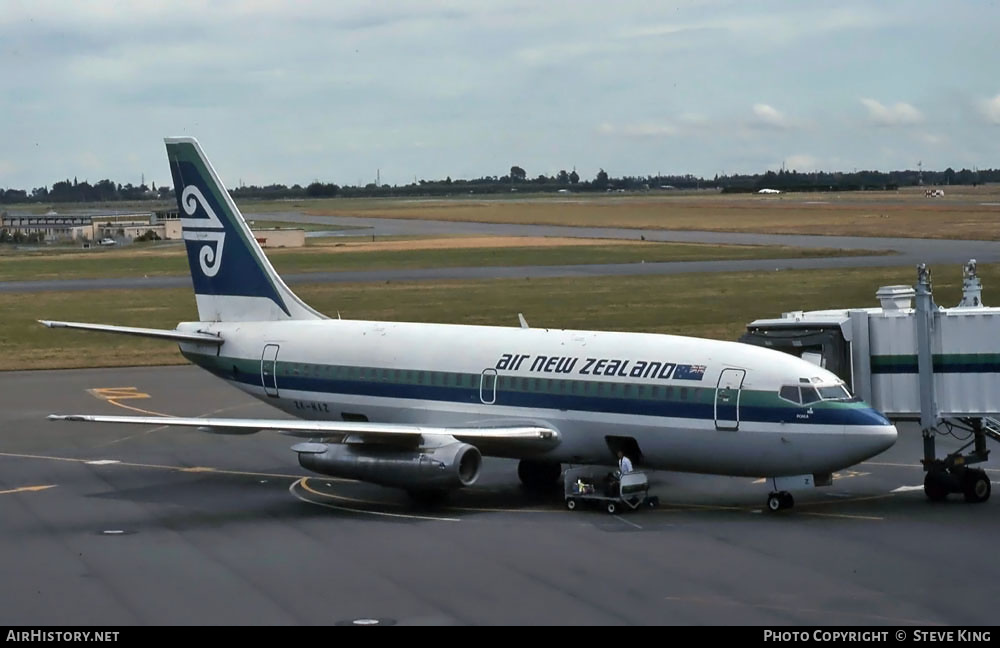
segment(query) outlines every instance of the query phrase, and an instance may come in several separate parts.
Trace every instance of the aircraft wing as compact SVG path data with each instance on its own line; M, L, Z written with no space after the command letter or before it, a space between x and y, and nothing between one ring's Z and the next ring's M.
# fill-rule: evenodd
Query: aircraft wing
M366 422L253 419L139 416L87 415L53 415L48 416L48 420L63 421L193 427L218 434L246 435L265 430L276 431L293 437L314 438L341 436L343 441L398 443L420 442L424 437L449 436L474 445L478 442L507 448L546 449L559 444L560 436L557 430L543 426L528 425L499 427L446 427Z

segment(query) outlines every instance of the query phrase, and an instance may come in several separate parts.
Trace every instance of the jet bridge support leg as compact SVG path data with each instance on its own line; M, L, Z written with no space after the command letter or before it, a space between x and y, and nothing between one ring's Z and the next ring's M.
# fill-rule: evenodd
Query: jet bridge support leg
M926 474L924 484L925 493L931 501L945 500L950 493L962 493L967 501L975 503L985 502L990 497L991 483L984 470L968 467L973 464L984 462L988 459L989 451L986 447L986 435L1000 440L1000 422L981 418L939 419L935 392L932 347L932 335L937 310L932 295L930 272L924 264L919 264L918 269L915 322L916 328L921 415L920 420L923 438L924 454L923 463ZM971 432L972 440L942 459L936 459L935 440L939 424L945 426L950 431L957 427ZM961 453L971 445L975 445L973 451L967 455Z

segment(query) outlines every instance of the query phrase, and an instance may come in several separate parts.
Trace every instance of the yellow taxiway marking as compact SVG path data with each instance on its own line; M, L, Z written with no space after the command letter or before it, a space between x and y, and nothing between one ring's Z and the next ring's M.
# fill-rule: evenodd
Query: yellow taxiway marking
M101 400L114 400L141 399L150 398L149 394L138 391L138 387L117 387L95 388L87 390L90 394Z
M55 483L52 485L44 485L20 487L18 488L8 490L0 491L0 495L9 494L13 494L23 492L34 492L41 491L56 487Z
M849 478L867 476L872 473L862 472L851 470L833 473L832 476L834 480L841 479L845 479ZM758 478L751 483L756 484L762 484L768 482L770 478Z
M94 388L85 390L96 398L103 400L114 406L152 416L173 417L172 415L160 412L145 409L124 404L118 401L133 399L143 399L150 398L149 394L143 392L139 392L136 387L109 387L105 388Z
M303 477L289 486L289 492L300 501L311 504L354 513L361 513L378 516L409 519L436 521L458 522L462 520L455 518L436 517L384 512L351 507L339 506L332 504L310 500L296 492L295 487L299 486L304 490L316 496L365 504L383 505L382 503L348 498L321 492L311 488L307 483L309 478Z
M5 457L57 461L88 464L104 467L116 467L121 466L173 471L178 472L210 472L214 474L261 477L285 478L296 480L303 478L301 475L228 470L210 468L175 466L128 462L122 462L95 464L93 459L71 458L29 454L0 452L0 457ZM328 478L324 481L353 481L333 478Z

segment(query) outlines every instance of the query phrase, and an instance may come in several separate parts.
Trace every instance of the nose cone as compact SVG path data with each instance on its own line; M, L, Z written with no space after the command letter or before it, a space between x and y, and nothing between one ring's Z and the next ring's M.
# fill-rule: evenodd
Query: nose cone
M845 431L848 451L856 463L879 454L893 446L897 439L898 433L894 425L886 423L882 425L846 426Z

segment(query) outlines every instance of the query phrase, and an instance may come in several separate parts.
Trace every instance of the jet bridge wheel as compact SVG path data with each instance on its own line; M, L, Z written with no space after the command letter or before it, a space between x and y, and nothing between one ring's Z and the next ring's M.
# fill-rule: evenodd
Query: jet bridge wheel
M964 496L966 501L972 503L982 503L989 499L991 491L991 483L989 478L985 471L977 469L966 469L962 477L962 487Z
M950 491L947 481L947 475L935 470L931 470L925 475L924 488L925 494L930 501L944 501L947 497Z

